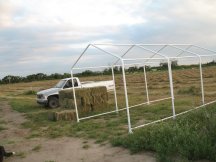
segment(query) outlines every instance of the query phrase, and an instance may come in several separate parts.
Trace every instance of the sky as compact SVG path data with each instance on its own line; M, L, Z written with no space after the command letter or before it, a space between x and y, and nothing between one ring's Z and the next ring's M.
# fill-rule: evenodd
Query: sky
M215 50L216 50L216 0L102 0L98 1L92 0L0 0L0 79L7 75L14 75L25 76L30 74L42 72L48 74L70 72L71 66L89 43L184 43L195 44ZM86 57L94 63L98 62L102 62L107 58L103 57L94 59Z

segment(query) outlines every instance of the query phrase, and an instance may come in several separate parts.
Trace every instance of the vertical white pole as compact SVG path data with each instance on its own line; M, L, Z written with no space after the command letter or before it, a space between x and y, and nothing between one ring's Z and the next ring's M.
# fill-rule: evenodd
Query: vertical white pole
M202 60L200 56L199 57L199 61L200 75L201 86L202 100L202 104L205 104L204 91L203 79L202 68Z
M72 85L73 93L75 108L77 120L77 122L79 122L79 118L77 106L76 96L75 91L74 82L73 77L73 73L71 69L71 75Z
M149 102L150 104L149 99L148 86L146 72L146 66L145 65L143 66L144 72L145 86L147 99L147 103L149 104Z
M116 111L118 114L118 108L117 99L116 88L115 79L113 65L112 67L112 75L114 87L114 95L115 101Z
M125 96L126 108L127 112L128 124L129 133L132 133L131 125L130 116L129 107L128 98L127 89L126 82L125 71L125 67L124 62L125 61L121 60L122 66L123 81L124 87Z
M176 116L175 112L174 97L173 83L172 72L171 63L169 59L167 60L168 64L168 71L169 75L170 89L172 104L173 118L174 120L175 118L175 114Z

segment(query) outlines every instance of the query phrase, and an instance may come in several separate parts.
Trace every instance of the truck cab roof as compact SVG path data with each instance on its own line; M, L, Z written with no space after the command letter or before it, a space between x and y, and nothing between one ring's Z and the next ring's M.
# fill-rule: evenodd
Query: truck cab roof
M61 80L66 80L67 81L72 79L70 78L65 78ZM73 79L79 79L77 77L73 77Z

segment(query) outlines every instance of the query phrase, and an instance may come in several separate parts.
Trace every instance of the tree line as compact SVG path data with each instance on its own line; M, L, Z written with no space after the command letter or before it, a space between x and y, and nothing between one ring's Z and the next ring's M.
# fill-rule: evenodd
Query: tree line
M0 79L0 84L18 83L22 82L26 82L39 81L46 80L61 79L70 77L72 76L68 73L61 74L57 73L52 74L48 75L43 73L39 73L35 74L32 74L25 77L9 75L6 76L2 79ZM74 74L75 77L91 76L104 75L111 75L112 73L112 69L110 68L106 68L102 71L95 71L87 70L80 73ZM146 66L146 71L157 70L167 70L168 66L167 62L162 62L157 66L152 67L150 66ZM171 62L171 65L172 69L184 69L196 67L200 66L198 65L181 65L179 66L177 61L175 60ZM142 67L133 66L126 69L125 68L126 73L143 72L143 67ZM114 67L113 69L115 74L121 74L122 72L122 68L120 67ZM208 66L214 66L216 65L216 61L212 61L205 64L202 64L203 67Z

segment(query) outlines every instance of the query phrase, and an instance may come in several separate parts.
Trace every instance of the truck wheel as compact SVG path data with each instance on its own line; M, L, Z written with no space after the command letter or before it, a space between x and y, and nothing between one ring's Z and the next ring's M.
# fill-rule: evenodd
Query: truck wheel
M57 97L50 97L48 101L48 106L51 108L57 108L59 105L59 101Z

